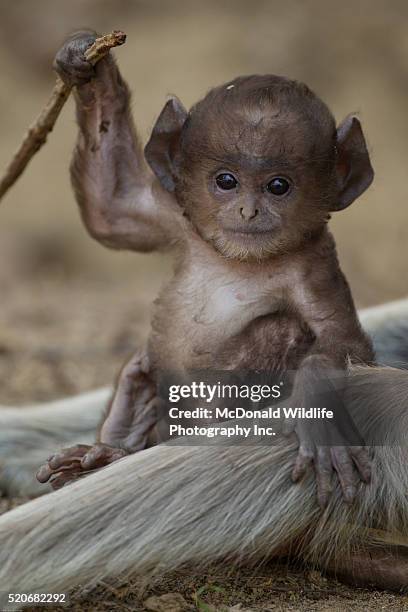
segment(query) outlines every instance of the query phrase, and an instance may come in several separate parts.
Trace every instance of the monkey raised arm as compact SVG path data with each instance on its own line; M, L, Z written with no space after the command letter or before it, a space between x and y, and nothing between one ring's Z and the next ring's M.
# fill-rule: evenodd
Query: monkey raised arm
M79 136L71 169L72 182L85 224L89 232L95 239L112 248L137 250L146 252L171 247L183 234L181 227L183 219L172 193L164 189L145 162L142 149L132 121L130 105L130 93L112 57L107 56L94 68L85 60L84 53L97 37L93 31L82 31L70 36L55 57L55 68L64 81L75 88L76 109L79 128ZM161 136L160 117L149 145L154 148ZM177 102L170 100L165 108L178 110Z

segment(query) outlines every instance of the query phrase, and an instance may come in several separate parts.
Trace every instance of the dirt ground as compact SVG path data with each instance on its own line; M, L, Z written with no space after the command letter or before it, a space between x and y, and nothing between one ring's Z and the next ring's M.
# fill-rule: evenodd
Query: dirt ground
M25 128L45 101L53 81L49 66L64 34L77 26L90 25L101 31L122 28L128 32L128 43L116 53L121 67L134 92L134 111L144 139L167 94L176 92L187 106L196 100L210 87L239 74L273 72L305 80L330 104L339 120L351 111L358 111L365 127L376 172L375 186L358 203L332 220L340 256L358 304L363 306L407 295L406 250L408 227L406 164L408 156L407 89L408 41L406 30L408 5L402 1L359 0L344 6L319 0L278 2L265 0L214 2L171 2L76 0L66 3L38 0L34 8L30 0L0 1L0 168L7 163ZM69 185L68 166L75 137L73 105L69 102L49 142L4 201L0 210L0 356L1 404L17 405L69 395L110 383L127 355L146 340L152 300L169 272L169 262L159 257L108 251L91 240L81 225ZM96 591L74 599L72 610L182 610L169 598L144 604L149 597L178 592L192 609L244 611L253 610L408 610L407 597L345 587L306 569L272 565L255 575L250 571L233 571L230 577L217 568L179 573L141 593L139 582L126 582L118 586L101 585Z

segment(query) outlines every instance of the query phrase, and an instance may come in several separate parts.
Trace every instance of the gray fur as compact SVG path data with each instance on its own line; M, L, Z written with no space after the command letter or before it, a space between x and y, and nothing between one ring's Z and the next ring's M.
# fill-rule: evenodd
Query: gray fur
M352 414L367 434L371 428L387 428L387 446L373 448L374 478L369 487L361 484L357 502L351 507L345 505L338 487L328 507L322 515L315 501L315 481L311 474L297 486L291 483L290 474L297 451L296 439L281 437L275 446L253 446L237 441L232 447L195 447L171 444L159 446L126 458L61 490L28 503L0 517L0 588L32 590L42 588L58 591L129 573L144 574L169 571L186 562L203 563L226 555L259 563L283 549L297 548L297 554L323 565L337 555L342 556L355 546L368 543L368 529L387 530L396 541L408 546L408 485L406 440L408 385L406 373L401 370L360 368L353 371L354 382L350 398ZM369 406L369 414L361 414L362 397L364 406Z
M35 480L35 474L44 459L58 448L78 443L92 443L95 438L95 431L102 418L102 414L111 394L109 387L78 396L37 406L21 408L0 408L0 492L11 497L16 496L34 496L47 492L48 488L41 485Z
M378 364L387 365L408 369L408 299L403 299L386 304L365 309L359 313L361 322L372 338L377 358Z

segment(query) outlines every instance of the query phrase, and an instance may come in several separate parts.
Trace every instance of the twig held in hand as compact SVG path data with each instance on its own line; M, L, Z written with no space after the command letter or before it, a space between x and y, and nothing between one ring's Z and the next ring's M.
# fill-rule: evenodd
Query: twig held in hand
M0 180L0 200L23 172L31 159L34 155L43 145L46 141L48 135L52 130L59 115L72 89L64 83L58 76L50 97L47 103L37 118L29 128L22 142ZM94 65L108 53L111 48L124 44L127 36L121 31L114 31L106 35L96 39L92 46L85 53L85 57L87 61Z

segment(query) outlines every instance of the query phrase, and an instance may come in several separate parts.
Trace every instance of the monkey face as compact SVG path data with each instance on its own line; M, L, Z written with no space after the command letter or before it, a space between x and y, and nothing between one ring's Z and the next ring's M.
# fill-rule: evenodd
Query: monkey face
M246 163L241 166L225 167L217 170L208 182L209 202L206 203L213 211L214 226L209 222L207 228L200 228L223 254L244 259L253 258L261 259L290 246L300 239L297 223L294 223L294 214L300 213L299 188L295 174L287 168L251 172L247 169L251 164ZM310 213L303 229L311 228L315 221ZM202 218L196 220L201 226Z
M325 197L322 201L323 187L327 193L330 186L330 180L323 186L323 181L317 176L314 168L307 169L307 163L300 168L289 164L271 164L257 158L245 156L240 163L225 163L219 166L197 168L190 180L184 182L181 197L185 208L192 222L200 234L225 256L243 259L261 259L283 251L292 249L325 223L328 217Z
M345 209L371 184L373 173L360 123L356 117L349 116L337 129L333 116L325 104L304 84L274 75L237 77L237 79L212 90L188 112L175 97L168 101L157 121L145 150L146 160L164 188L173 193L200 235L225 256L243 259L260 259L294 250L322 229L332 211Z
M180 184L179 197L188 215L201 236L214 245L223 255L241 259L262 259L294 248L308 238L327 222L329 211L327 204L332 195L334 158L321 157L317 162L310 151L306 151L303 137L296 148L293 138L289 147L276 130L268 130L261 138L241 141L241 148L237 148L237 141L228 146L225 134L222 141L226 149L214 151L203 147L200 159L194 166L190 163L188 173L184 170Z

